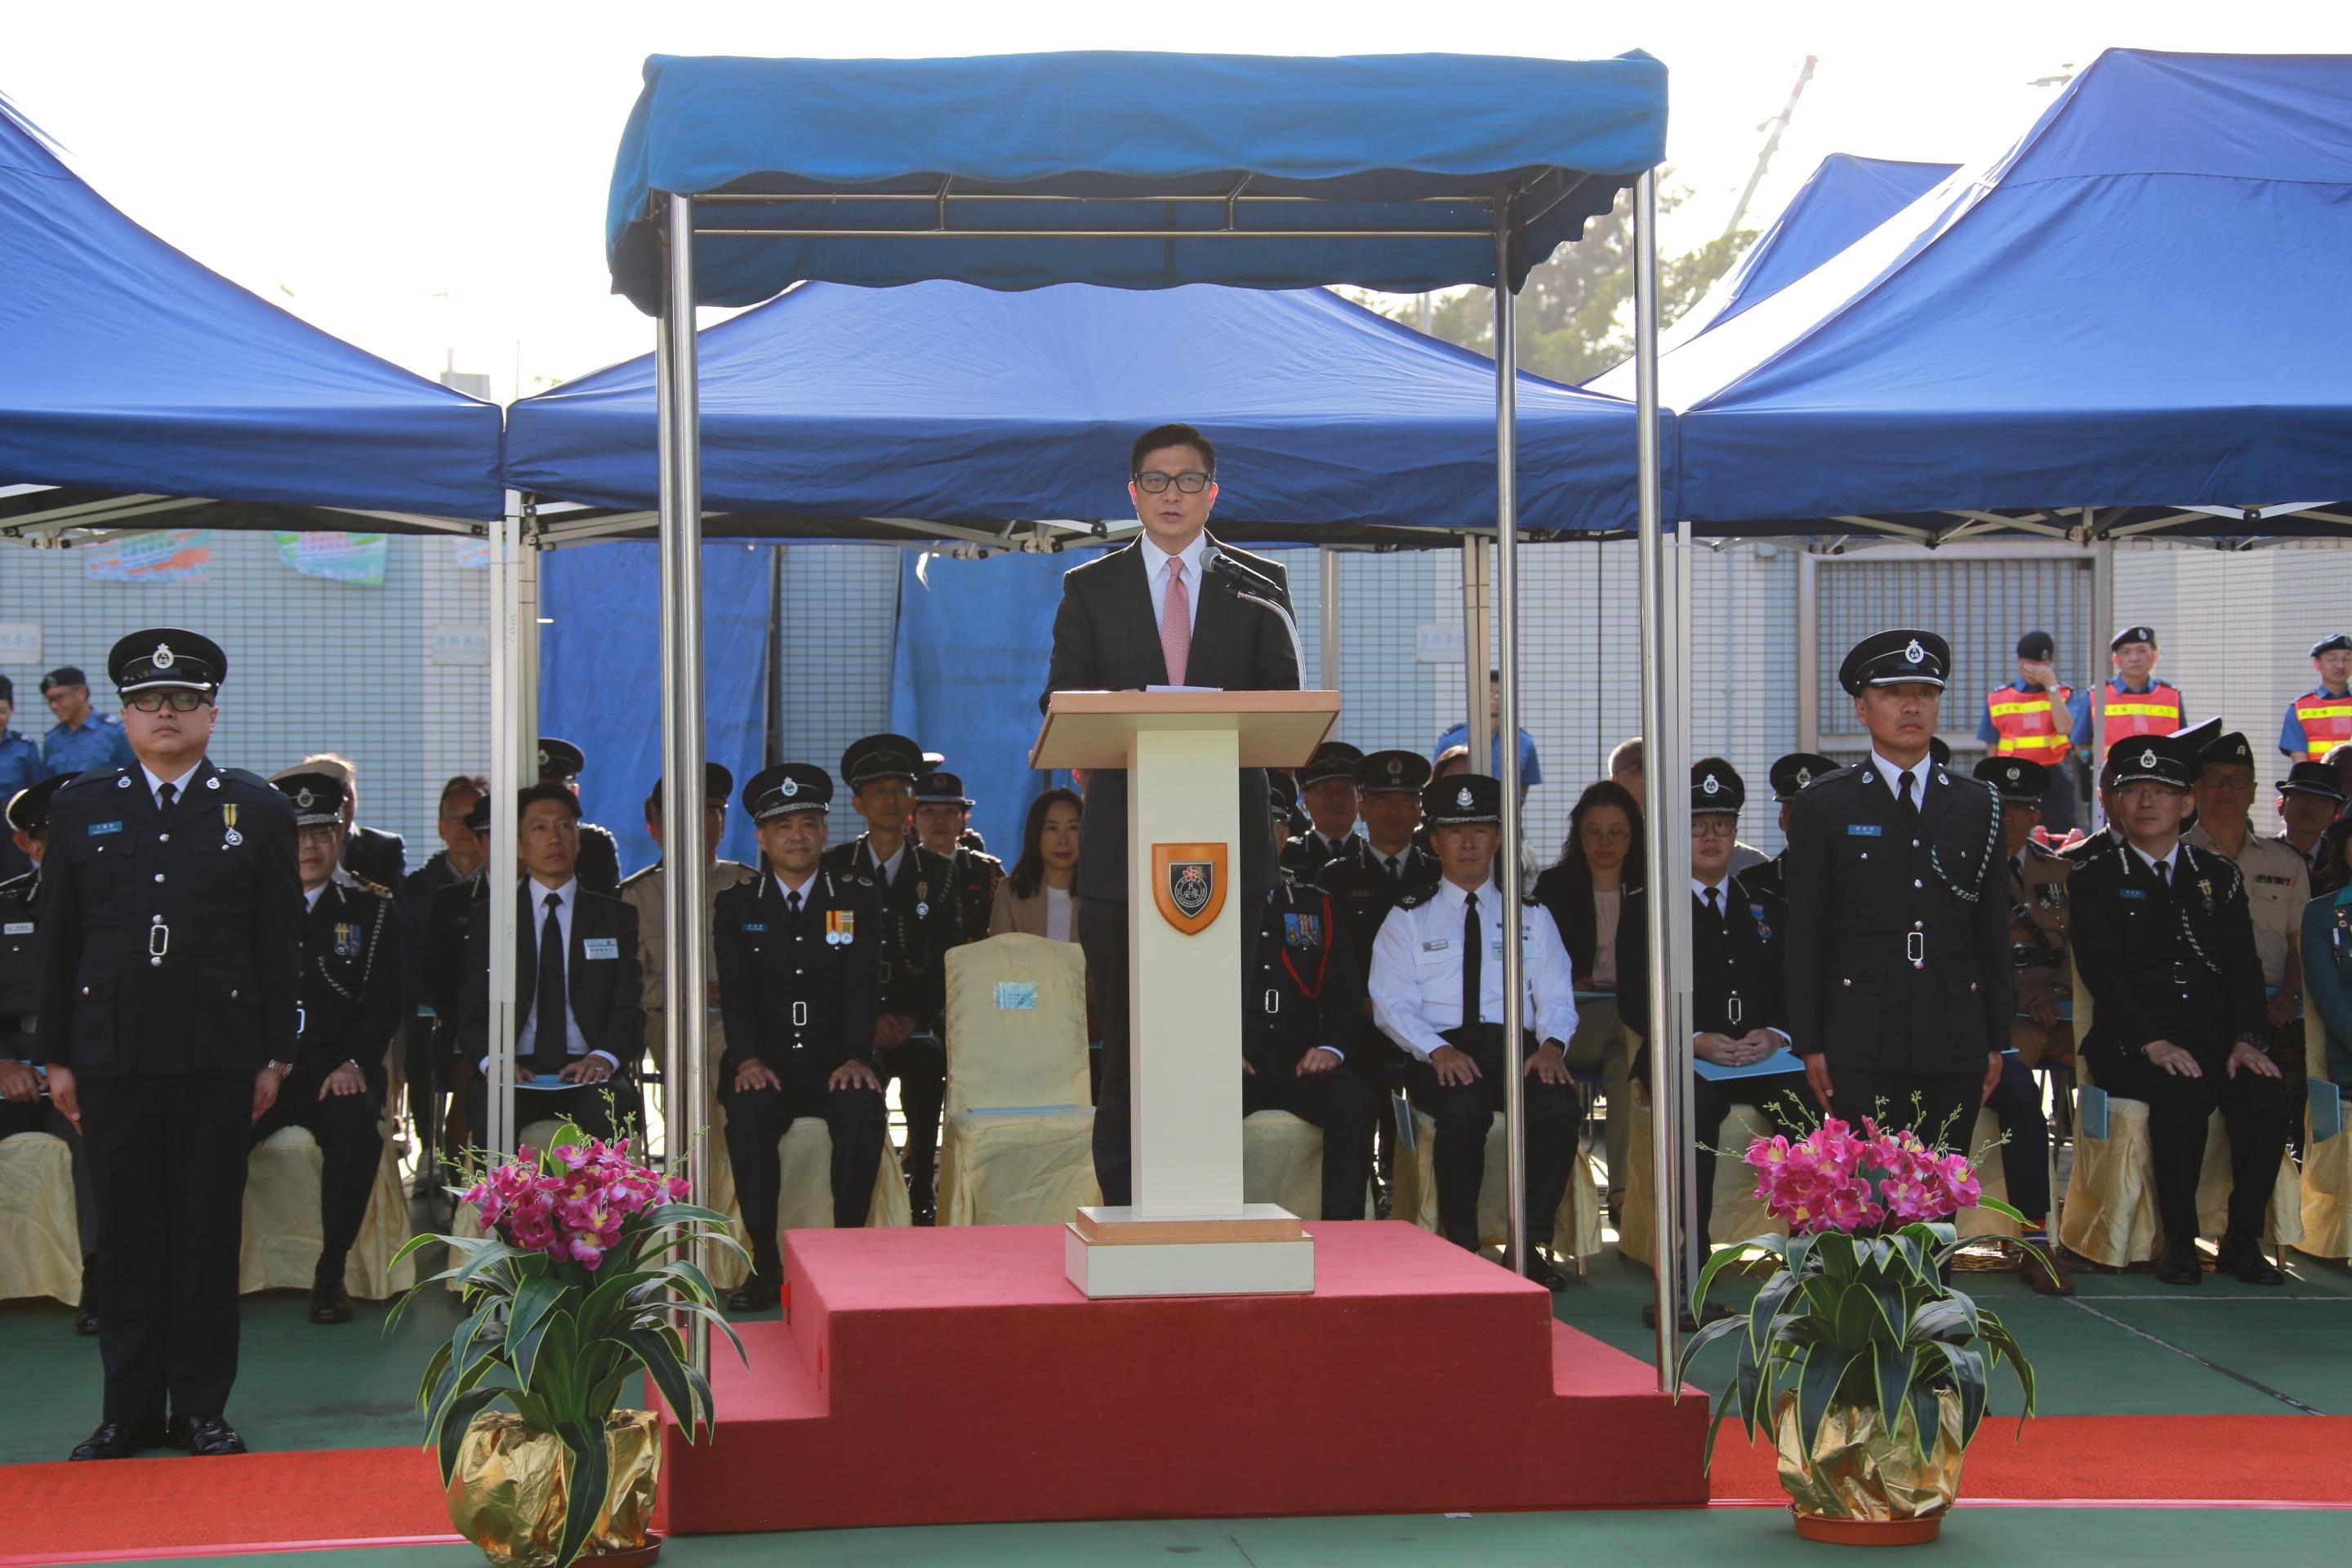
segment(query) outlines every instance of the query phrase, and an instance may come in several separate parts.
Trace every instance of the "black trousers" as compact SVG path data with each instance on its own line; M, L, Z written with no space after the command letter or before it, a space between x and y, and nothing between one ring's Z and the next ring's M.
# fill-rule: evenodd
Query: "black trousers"
M69 1151L76 1203L77 1226L85 1272L83 1301L86 1308L91 1306L92 1270L99 1234L98 1208L89 1175L87 1144L68 1121L43 1098L26 1105L0 1100L0 1139L30 1132L45 1132L66 1142Z
M1365 1218L1367 1189L1371 1169L1379 1110L1387 1098L1367 1077L1342 1067L1302 1076L1290 1068L1263 1069L1244 1079L1244 1115L1264 1109L1286 1110L1321 1129L1324 1134L1320 1219L1354 1220Z
M348 1253L363 1221L383 1149L380 1122L386 1085L380 1072L368 1074L366 1089L357 1094L321 1096L326 1078L335 1064L299 1061L282 1085L274 1106L253 1124L250 1142L256 1145L280 1129L296 1125L310 1132L322 1155L320 1209L322 1249L316 1267L316 1283L330 1284L341 1279Z
M817 1061L788 1060L782 1064L769 1063L783 1084L781 1089L734 1089L732 1062L723 1062L721 1100L727 1113L726 1142L745 1228L750 1232L755 1273L764 1283L776 1283L781 1272L777 1230L781 1177L779 1144L793 1121L802 1116L823 1117L831 1135L830 1179L835 1227L853 1228L865 1226L886 1138L887 1106L880 1091L856 1088L827 1089L831 1067Z
M514 1110L516 1131L540 1120L570 1120L590 1136L607 1139L616 1136L622 1123L634 1123L640 1141L643 1128L640 1091L632 1076L619 1072L601 1082L578 1084L553 1090L517 1087ZM467 1090L467 1110L475 1142L479 1144L487 1130L488 1080L477 1076ZM632 1148L641 1153L641 1143Z
M909 1180L911 1206L919 1213L935 1208L936 1166L945 1089L946 1062L942 1043L935 1037L913 1036L892 1050L880 1052L879 1074L886 1087L897 1080L907 1127L904 1166Z
M402 1030L402 1048L408 1107L421 1170L433 1170L436 1160L442 1122L442 1097L450 1085L446 1051L436 1050L438 1030L433 1018L415 1012L405 1019Z
M2046 1220L2051 1214L2049 1149L2050 1131L2042 1105L2041 1083L2017 1055L2004 1056L2001 1078L1984 1104L1998 1118L2005 1136L2000 1153L2010 1204L2031 1220Z
M1982 1101L1983 1074L1980 1067L1962 1072L1929 1073L1892 1071L1832 1063L1832 1101L1826 1111L1858 1129L1864 1116L1875 1118L1882 1126L1914 1131L1931 1144L1940 1141L1955 1150L1964 1149L1970 1139Z
M1408 1094L1415 1109L1428 1110L1436 1124L1433 1161L1442 1234L1460 1247L1475 1251L1479 1244L1478 1207L1485 1165L1485 1149L1494 1113L1504 1109L1506 1088L1502 1025L1481 1024L1445 1032L1447 1042L1471 1058L1482 1075L1468 1085L1443 1086L1430 1064L1415 1059L1407 1068ZM1530 1245L1547 1245L1572 1171L1581 1107L1574 1084L1549 1084L1525 1074L1527 1219ZM1523 1059L1539 1042L1529 1030L1523 1037Z
M79 1078L79 1098L100 1225L96 1287L104 1379L103 1420L136 1424L161 1420L168 1410L187 1416L222 1416L237 1371L241 1209L250 1142L253 1079L134 1075Z
M1810 1131L1818 1120L1818 1105L1801 1074L1790 1073L1716 1081L1693 1074L1692 1125L1696 1146L1693 1172L1696 1205L1696 1235L1708 1237L1717 1170L1717 1144L1730 1109L1738 1104L1763 1110L1778 1132L1795 1138ZM1736 1157L1744 1157L1745 1148L1725 1151Z
M2219 1108L2231 1142L2232 1186L2222 1245L2248 1248L2259 1243L2287 1136L2290 1109L2284 1080L2243 1071L2232 1078L2225 1071L2227 1050L2193 1050L2205 1076L2194 1079L2169 1075L2136 1051L2121 1058L2105 1055L2093 1065L2098 1087L2111 1094L2147 1102L2158 1211L2168 1256L2192 1254L2199 1229L2197 1194L2210 1114Z
M1105 1205L1132 1205L1130 994L1128 900L1080 899L1076 922L1101 1026L1100 1075L1096 1090L1096 1113L1092 1134L1094 1161ZM1257 923L1253 917L1241 920L1241 975L1255 973ZM1243 908L1256 909L1264 894L1247 895Z

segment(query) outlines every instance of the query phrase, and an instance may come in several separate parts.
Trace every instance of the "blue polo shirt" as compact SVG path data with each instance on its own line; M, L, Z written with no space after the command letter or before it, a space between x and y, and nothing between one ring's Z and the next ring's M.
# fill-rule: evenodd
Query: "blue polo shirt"
M1519 784L1523 790L1543 783L1535 745L1528 732L1521 729L1518 735ZM1468 733L1467 723L1456 723L1440 735L1432 754L1433 762L1451 747L1466 744ZM1490 776L1500 777L1500 735L1491 736Z
M58 723L47 733L41 748L46 776L79 773L89 770L134 766L136 760L118 716L92 711L79 728Z

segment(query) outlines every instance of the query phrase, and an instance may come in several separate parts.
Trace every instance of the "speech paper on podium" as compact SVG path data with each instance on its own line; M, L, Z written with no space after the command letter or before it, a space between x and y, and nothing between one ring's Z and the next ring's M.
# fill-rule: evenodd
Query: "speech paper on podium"
M1150 693L1213 693L1220 692L1224 689L1207 686L1180 685L1149 685L1143 689Z

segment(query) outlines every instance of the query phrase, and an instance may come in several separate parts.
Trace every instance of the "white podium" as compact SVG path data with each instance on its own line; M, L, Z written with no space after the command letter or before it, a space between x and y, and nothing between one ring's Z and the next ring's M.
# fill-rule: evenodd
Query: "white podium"
M1133 1205L1080 1209L1069 1226L1065 1257L1069 1279L1092 1298L1311 1291L1313 1247L1297 1217L1275 1205L1243 1203L1241 921L1257 919L1255 902L1239 890L1242 833L1266 833L1265 823L1238 821L1236 775L1243 767L1297 768L1306 763L1337 721L1339 695L1328 691L1055 692L1031 758L1035 768L1125 769L1128 779Z

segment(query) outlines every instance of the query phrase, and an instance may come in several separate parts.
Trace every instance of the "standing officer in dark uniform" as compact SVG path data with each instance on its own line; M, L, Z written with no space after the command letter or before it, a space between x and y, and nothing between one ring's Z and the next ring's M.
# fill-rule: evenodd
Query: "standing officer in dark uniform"
M969 815L974 804L958 774L932 770L916 779L913 818L917 841L928 851L952 860L951 889L961 942L985 940L996 886L1007 873L1001 860L970 843Z
M1789 826L1787 976L1790 1030L1816 1097L1849 1123L1869 1115L1963 1146L1985 1096L1998 1081L2013 1012L2006 903L2002 894L2000 809L1990 787L1934 763L1929 752L1950 658L1946 640L1929 632L1898 628L1866 637L1846 655L1839 677L1871 739L1871 756L1808 786L1792 804Z
M616 838L607 827L583 822L578 824L579 853L575 870L583 889L605 896L616 896L622 876ZM543 736L538 742L538 760L541 780L559 783L576 795L586 760L583 750L566 740Z
M940 1036L945 1002L944 953L963 940L953 860L924 848L907 835L921 749L907 737L882 733L853 742L841 760L841 773L867 831L824 852L824 868L835 873L866 878L875 884L880 902L881 943L877 954L878 1010L873 1040L886 1081L898 1080L906 1127L905 1164L916 1225L929 1225L935 1216L935 1173L947 1063Z
M462 825L478 845L480 858L470 872L457 881L433 890L429 897L421 963L422 995L435 1020L431 1050L450 1092L450 1126L444 1127L441 1146L449 1152L463 1149L465 1136L479 1137L481 1127L467 1127L468 1087L476 1074L475 1063L460 1047L465 1005L469 990L470 932L476 921L487 919L488 889L487 882L490 805L486 792L467 809ZM482 962L487 964L487 947L480 950ZM487 987L486 971L479 983Z
M1783 755L1772 763L1767 775L1778 806L1778 823L1785 841L1780 855L1734 873L1738 889L1748 892L1767 893L1785 903L1787 895L1786 879L1787 850L1785 842L1794 798L1815 779L1826 776L1838 769L1834 760L1815 753L1797 752Z
M754 1263L751 1276L728 1300L731 1312L755 1312L777 1305L782 1280L777 1226L781 1140L797 1116L823 1117L831 1134L830 1184L836 1227L864 1226L887 1137L885 1100L873 1051L883 914L870 878L823 866L832 782L821 768L789 763L763 770L745 784L741 798L757 828L763 860L756 879L721 890L714 914L714 950L727 1045L719 1077L728 1152Z
M2235 862L2179 838L2200 760L2195 737L2151 736L2128 740L2110 749L2101 778L2121 845L2078 866L2070 879L2074 963L2095 1005L2095 1020L2081 1046L2082 1061L2101 1089L2147 1102L2164 1250L2156 1275L2168 1285L2200 1285L2197 1193L2210 1115L2219 1108L2231 1142L2232 1185L2217 1266L2248 1284L2278 1285L2284 1276L2263 1256L2259 1245L2287 1135L2290 1109L2280 1068L2269 1054L2263 975L2242 876Z
M1333 893L1286 874L1263 902L1256 947L1259 972L1244 991L1244 1115L1261 1110L1285 1110L1323 1130L1321 1218L1329 1221L1364 1218L1381 1093L1361 1071L1349 1069L1365 1031L1364 950L1357 948ZM1287 822L1279 811L1269 814L1270 832L1279 838Z
M36 1069L35 1031L40 1001L37 901L50 799L71 777L60 773L15 792L5 805L5 825L34 868L0 882L0 1138L41 1131L63 1140L70 1149L83 1279L75 1329L85 1337L99 1332L93 1294L99 1227L86 1146L76 1129L47 1098L42 1074Z
M1745 795L1744 781L1724 758L1706 758L1692 768L1692 1014L1695 1060L1691 1125L1696 1146L1693 1172L1698 1235L1708 1235L1716 1173L1716 1141L1733 1104L1762 1109L1782 1134L1800 1137L1818 1118L1818 1109L1793 1059L1786 1071L1737 1077L1710 1075L1766 1066L1790 1045L1780 939L1786 924L1786 908L1774 892L1748 888L1730 877L1729 865ZM1627 1027L1644 1038L1632 1070L1656 1093L1650 1027L1645 893L1628 890L1619 967L1619 1009ZM1689 1331L1697 1327L1687 1305L1690 1281L1681 1280L1676 1291ZM1655 1328L1654 1301L1643 1309L1645 1322Z
M1355 770L1363 760L1363 752L1345 742L1328 741L1319 745L1297 776L1297 785L1311 825L1280 846L1279 862L1283 869L1311 883L1331 861L1351 859L1362 851L1363 839L1356 831L1360 803Z
M380 1121L387 1082L386 1055L400 1012L400 942L396 912L391 899L338 870L345 837L344 784L324 772L282 775L276 784L294 805L305 915L302 923L299 1025L292 1069L274 1106L253 1125L255 1144L284 1126L301 1126L311 1133L322 1155L320 1205L322 1249L315 1269L309 1315L312 1324L345 1324L354 1315L344 1282L345 1261L364 1219L383 1149Z
M120 1458L165 1441L202 1455L243 1453L245 1443L223 1417L237 1363L240 1219L251 1124L270 1109L294 1058L302 908L292 807L260 777L206 761L226 658L211 640L178 628L152 628L121 638L108 658L137 765L83 773L53 797L39 907L42 994L38 1037L55 1103L87 1138L100 1221L98 1291L106 1388L101 1423L73 1458Z

